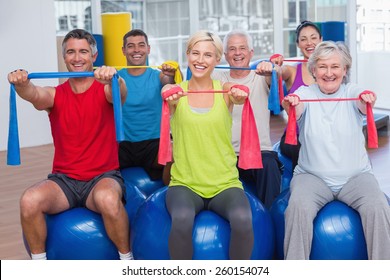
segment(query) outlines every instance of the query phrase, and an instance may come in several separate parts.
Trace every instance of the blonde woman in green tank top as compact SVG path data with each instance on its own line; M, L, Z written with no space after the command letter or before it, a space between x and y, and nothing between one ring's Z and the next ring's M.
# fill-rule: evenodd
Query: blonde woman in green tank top
M220 61L224 49L221 40L218 36L206 31L199 31L189 38L187 45L187 51L188 65L192 73L191 79L180 84L180 88L176 85L166 85L162 90L162 95L176 86L175 92L165 99L169 104L173 142L173 162L171 172L171 179L166 198L166 204L172 220L172 225L169 240L169 250L171 259L193 259L192 230L196 214L203 210L212 210L230 222L231 230L229 253L231 259L249 259L251 255L254 241L252 223L252 214L250 205L238 176L236 165L237 158L231 144L232 110L234 104L243 104L248 95L248 91L237 88L231 83L222 84L211 78L211 74ZM203 93L186 94L188 91L211 91ZM222 89L229 93L212 93Z

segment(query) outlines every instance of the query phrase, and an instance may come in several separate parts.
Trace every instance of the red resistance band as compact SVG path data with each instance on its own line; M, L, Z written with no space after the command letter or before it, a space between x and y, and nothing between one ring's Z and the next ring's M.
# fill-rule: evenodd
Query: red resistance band
M367 128L368 144L368 148L378 148L378 139L377 132L374 119L372 106L371 103L366 103L366 111ZM287 144L293 145L297 145L296 122L296 113L295 106L290 106L286 131L286 135L285 142ZM360 100L362 95L370 93L373 94L371 91L366 90L361 93L358 98L340 98L318 99L303 99L299 102L314 102L335 101L353 101ZM291 96L295 96L299 98L297 95L291 94Z
M240 153L238 164L239 167L243 169L256 169L263 168L260 146L260 141L258 135L256 124L252 108L248 97L243 106L242 118L241 137ZM170 117L169 106L166 98L184 90L180 86L176 86L164 92L162 97L163 99L162 116L160 134L160 144L158 156L158 163L164 165L167 163L172 161L172 148L170 138ZM205 91L189 91L186 93L227 93L227 91L214 91L209 90ZM230 88L237 88L249 93L249 88L242 85L235 85Z
M283 57L283 61L292 62L308 62L308 60L306 59L284 59ZM279 54L273 54L270 58L269 60L272 62L272 59L277 58L283 55Z

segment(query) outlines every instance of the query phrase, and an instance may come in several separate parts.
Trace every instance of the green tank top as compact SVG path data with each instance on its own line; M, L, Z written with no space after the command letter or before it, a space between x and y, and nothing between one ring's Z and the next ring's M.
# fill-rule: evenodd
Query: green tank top
M188 97L186 96L180 98L177 105L176 110L171 119L171 130L173 138L173 158L174 162L171 169L171 180L169 186L175 186L179 185L187 187L202 197L207 198L213 197L222 191L232 187L244 188L238 178L238 171L236 167L237 158L231 143L232 135L232 118L222 94L214 94L214 103L212 108L206 113L199 113L192 111L188 103ZM214 90L222 90L220 81L215 80L213 83ZM180 84L184 91L188 91L188 81L185 81Z

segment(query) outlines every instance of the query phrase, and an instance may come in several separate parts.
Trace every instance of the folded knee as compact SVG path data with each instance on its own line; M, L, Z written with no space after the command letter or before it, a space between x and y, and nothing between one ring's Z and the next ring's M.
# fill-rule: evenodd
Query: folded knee
M195 217L195 212L191 210L187 209L183 209L181 210L175 211L172 213L171 214L172 224L180 225L180 227L188 227L193 225Z
M24 216L28 216L38 211L43 211L42 208L43 204L43 200L41 196L38 192L28 189L22 195L20 201L20 207L21 215Z
M230 218L230 223L232 230L246 232L252 230L252 214L250 211L249 213L246 211L237 211L231 215Z

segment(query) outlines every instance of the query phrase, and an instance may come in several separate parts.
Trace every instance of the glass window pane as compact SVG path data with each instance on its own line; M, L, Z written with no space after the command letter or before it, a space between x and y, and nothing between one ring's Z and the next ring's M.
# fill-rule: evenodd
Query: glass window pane
M359 0L357 3L357 43L359 51L390 51L390 1L367 1Z
M188 0L179 0L175 1L145 1L145 8L147 21L145 25L145 30L148 34L151 46L151 53L149 59L150 65L159 65L168 60L173 60L179 62L180 67L183 69L187 68L186 62L185 45L190 32L190 28L189 5Z
M91 4L91 0L54 0L55 12L55 16L57 20L57 35L64 35L71 30L75 28L80 28L92 32ZM101 0L101 13L130 12L132 16L132 28L143 28L143 15L142 10L143 4L143 0L113 0L107 1Z
M255 60L266 57L273 53L274 47L273 24L273 13L272 15L273 4L272 0L261 1L251 0L199 0L199 17L200 29L205 29L219 34L223 38L230 30L239 29L247 30L251 35L253 39L254 49L254 55L253 60Z
M313 22L318 23L329 21L347 21L347 0L289 0L284 3L284 10L287 11L284 15L283 22L283 40L284 38L283 54L286 58L291 57L301 56L300 50L296 47L296 37L295 30L302 20L309 20Z

